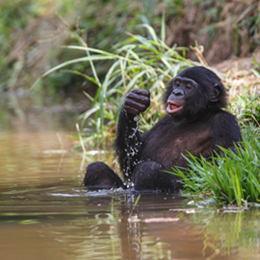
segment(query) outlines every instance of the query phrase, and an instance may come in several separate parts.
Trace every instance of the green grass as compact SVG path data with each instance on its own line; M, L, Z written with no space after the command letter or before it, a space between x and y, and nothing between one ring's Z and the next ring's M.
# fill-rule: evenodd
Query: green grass
M189 166L188 170L177 168L173 168L174 172L170 173L179 177L184 185L183 193L188 193L194 195L206 195L214 198L217 202L233 204L240 206L249 202L260 202L260 133L260 129L255 128L245 127L243 135L243 141L241 147L236 147L236 154L230 150L222 148L221 149L226 155L223 157L219 155L206 159L202 157L198 159L189 153L189 157L185 157Z
M87 93L85 93L86 97L92 102L93 106L81 116L82 120L86 123L84 141L88 146L105 149L111 149L115 135L117 120L126 94L133 88L141 88L150 90L152 97L152 105L148 111L142 115L140 121L142 125L141 129L146 130L152 127L157 120L161 118L163 114L160 101L164 90L169 81L180 72L182 68L198 65L200 64L185 58L187 48L174 46L171 48L165 44L165 33L164 18L162 18L162 28L160 37L157 36L153 28L148 25L141 25L140 27L145 29L150 36L150 40L139 35L134 35L130 34L128 39L114 46L114 52L110 52L88 47L78 34L73 35L78 41L81 46L66 46L65 48L77 51L84 51L87 55L84 57L67 61L49 70L36 81L32 88L36 87L40 80L46 76L69 65L84 62L89 62L92 69L92 77L73 70L65 70L81 76L97 86L96 96L92 97ZM99 78L96 68L96 62L101 62L105 63L109 61L111 64L104 78Z

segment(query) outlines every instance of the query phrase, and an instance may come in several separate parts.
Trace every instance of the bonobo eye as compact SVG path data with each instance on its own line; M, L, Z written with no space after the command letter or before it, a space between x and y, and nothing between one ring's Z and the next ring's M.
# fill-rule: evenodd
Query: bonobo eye
M176 80L175 83L176 86L180 86L181 84L180 80Z
M188 88L192 88L192 84L189 83L185 86Z

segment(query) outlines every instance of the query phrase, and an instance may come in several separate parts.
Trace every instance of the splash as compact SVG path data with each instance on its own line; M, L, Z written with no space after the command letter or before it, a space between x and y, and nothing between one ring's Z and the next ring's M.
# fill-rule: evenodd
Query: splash
M126 144L125 153L126 153L124 166L123 171L123 173L126 178L126 186L131 189L134 185L131 181L131 179L132 169L136 167L138 165L142 163L142 160L138 159L138 155L141 149L142 143L139 136L138 135L139 130L138 127L138 121L139 117L137 116L133 119L136 123L135 127L131 127L127 126L126 128L125 137L125 146Z

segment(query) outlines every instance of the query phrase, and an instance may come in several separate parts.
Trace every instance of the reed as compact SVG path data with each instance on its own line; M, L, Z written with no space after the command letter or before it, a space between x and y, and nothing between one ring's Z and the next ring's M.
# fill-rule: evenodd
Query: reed
M160 103L161 98L166 84L184 68L201 64L185 58L187 48L174 46L171 48L164 43L165 33L164 19L163 17L160 37L158 37L154 29L150 26L146 24L139 26L146 30L149 37L146 38L140 35L135 35L129 34L128 39L114 46L114 52L110 52L88 47L78 34L72 34L81 46L64 46L64 48L85 52L86 56L64 62L44 73L35 83L32 88L36 87L42 78L58 70L63 69L67 66L76 63L89 62L92 70L92 76L82 74L77 71L69 70L70 72L81 76L95 84L97 88L95 96L91 97L88 93L85 93L86 97L92 102L93 106L79 117L85 122L84 134L84 143L101 149L111 149L115 135L118 116L126 94L133 88L148 89L152 95L152 104L149 110L141 116L141 129L145 130L151 128L158 119L162 117L164 113ZM96 68L95 62L104 63L109 61L110 66L104 79L99 78Z

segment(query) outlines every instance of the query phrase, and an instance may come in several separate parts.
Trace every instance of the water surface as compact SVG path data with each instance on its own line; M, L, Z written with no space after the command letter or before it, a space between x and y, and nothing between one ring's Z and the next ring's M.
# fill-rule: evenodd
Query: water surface
M82 186L82 181L87 161L82 161L82 157L71 150L77 140L71 138L71 132L63 131L13 131L0 133L0 244L0 260L16 259L127 259L260 259L260 212L257 208L248 210L230 208L224 209L212 204L205 204L195 201L190 198L183 198L176 194L142 194L135 208L134 205L139 194L123 190L91 192L85 190ZM89 161L96 159L89 157Z

